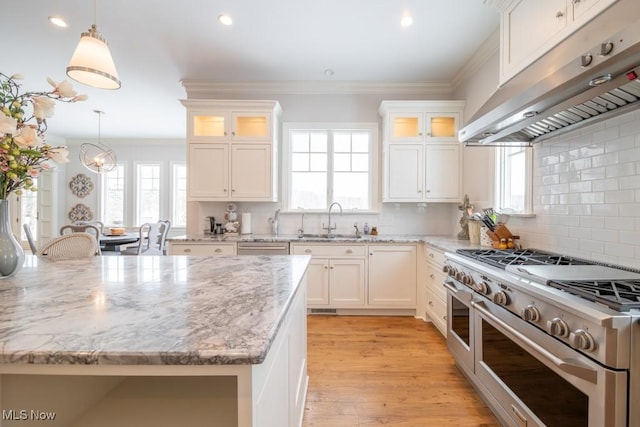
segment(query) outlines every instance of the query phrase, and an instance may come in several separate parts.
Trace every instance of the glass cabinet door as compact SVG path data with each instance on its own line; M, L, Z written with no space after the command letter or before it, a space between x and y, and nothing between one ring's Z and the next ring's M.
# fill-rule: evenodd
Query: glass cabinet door
M449 141L453 142L458 140L458 129L459 113L443 113L435 114L427 113L426 118L427 129L426 132L427 140L436 141Z
M258 139L262 140L271 138L271 115L268 113L246 113L236 112L232 114L233 125L234 124L231 137L237 140L254 140Z
M390 113L390 140L398 142L415 142L423 140L423 113Z
M192 137L198 138L217 139L226 139L227 135L227 115L224 113L194 113L191 114L192 128Z

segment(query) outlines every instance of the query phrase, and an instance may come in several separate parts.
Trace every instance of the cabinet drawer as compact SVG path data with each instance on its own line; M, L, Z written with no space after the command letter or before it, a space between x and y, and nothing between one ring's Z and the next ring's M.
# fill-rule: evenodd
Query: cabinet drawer
M170 254L175 255L209 256L216 255L236 255L236 245L231 243L227 244L170 244Z
M427 245L426 247L425 256L428 261L440 266L443 266L445 261L444 253L441 251Z
M291 253L294 255L311 255L317 257L362 257L366 256L366 247L363 245L292 245Z
M446 274L437 269L433 267L430 268L428 273L429 275L428 280L429 290L442 300L446 300L446 289L443 284L446 278Z
M446 337L447 321L447 309L446 302L442 300L436 296L431 292L427 291L427 304L426 311L432 322L442 334Z

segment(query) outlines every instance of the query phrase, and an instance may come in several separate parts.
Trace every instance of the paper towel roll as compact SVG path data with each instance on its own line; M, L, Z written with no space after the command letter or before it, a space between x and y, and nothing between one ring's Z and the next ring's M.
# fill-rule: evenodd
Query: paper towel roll
M242 213L241 218L241 234L251 234L251 213Z

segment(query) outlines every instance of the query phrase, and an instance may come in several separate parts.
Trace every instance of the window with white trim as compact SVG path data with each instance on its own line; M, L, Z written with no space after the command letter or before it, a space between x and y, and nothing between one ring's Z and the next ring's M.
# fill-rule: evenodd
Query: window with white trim
M100 189L101 193L100 220L106 225L116 225L130 227L137 227L146 222L155 222L161 219L170 219L173 227L186 227L186 162L165 162L135 162L132 169L127 162L119 163L115 170L102 175Z
M524 146L518 146L514 147L498 147L496 150L496 183L497 205L498 209L503 213L527 215L533 213L532 198L532 148Z
M102 209L100 220L106 225L125 225L125 213L124 209L125 203L125 164L117 164L115 170L102 175L102 201L101 205Z
M339 202L344 210L371 210L375 191L375 148L377 144L377 124L356 124L352 125L334 124L285 124L285 154L286 210L290 211L303 210L326 210L332 202Z

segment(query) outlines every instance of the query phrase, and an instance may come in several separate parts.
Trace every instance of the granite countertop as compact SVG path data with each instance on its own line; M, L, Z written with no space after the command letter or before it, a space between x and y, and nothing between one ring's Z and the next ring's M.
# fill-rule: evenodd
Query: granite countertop
M184 365L257 364L264 360L309 263L310 256L177 257L99 257L55 262L28 256L24 267L15 276L0 281L0 364Z
M354 236L344 236L328 238L318 237L304 237L300 238L296 235L271 235L267 234L263 235L258 234L242 235L187 235L168 238L167 240L174 243L198 243L251 242L280 242L303 243L311 242L316 243L320 242L327 243L360 243L364 244L373 243L415 243L420 244L425 243L445 251L454 251L458 249L476 248L480 248L480 244L471 244L469 240L460 240L455 236L431 235L399 235L381 234L376 236L364 235L358 238Z

